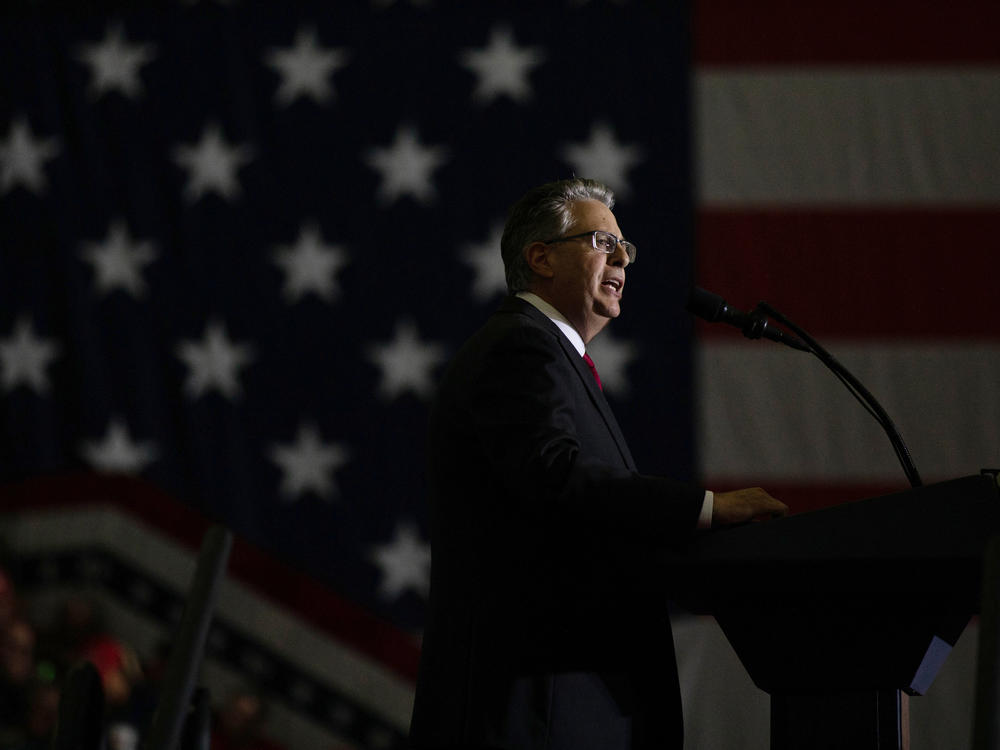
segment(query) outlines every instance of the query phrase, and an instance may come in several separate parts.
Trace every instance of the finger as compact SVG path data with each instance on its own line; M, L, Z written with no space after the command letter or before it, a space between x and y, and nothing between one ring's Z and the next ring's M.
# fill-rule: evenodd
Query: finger
M763 502L758 509L755 517L760 518L777 518L786 516L789 511L787 505L773 498L769 498L769 502Z

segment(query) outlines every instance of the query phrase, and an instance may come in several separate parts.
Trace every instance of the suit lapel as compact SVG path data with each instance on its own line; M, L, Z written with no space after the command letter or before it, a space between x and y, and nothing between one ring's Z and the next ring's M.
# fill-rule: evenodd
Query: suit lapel
M598 410L615 442L627 467L631 470L636 470L633 458L615 417L602 391L598 386L589 368L572 344L559 332L559 341L564 353L568 357L587 391L591 401Z
M592 403L601 415L626 465L630 470L635 471L636 467L624 437L607 401L586 364L573 345L551 320L531 304L516 297L508 297L501 306L500 311L526 314L539 323L552 329L565 355L570 361L588 394Z

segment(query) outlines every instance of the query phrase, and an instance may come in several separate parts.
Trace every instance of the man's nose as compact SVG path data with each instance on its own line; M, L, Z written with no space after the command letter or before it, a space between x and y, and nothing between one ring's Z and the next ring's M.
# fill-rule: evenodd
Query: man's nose
M607 259L608 265L625 268L629 263L629 259L628 254L624 248L623 244L620 242L616 244L614 252L608 254Z

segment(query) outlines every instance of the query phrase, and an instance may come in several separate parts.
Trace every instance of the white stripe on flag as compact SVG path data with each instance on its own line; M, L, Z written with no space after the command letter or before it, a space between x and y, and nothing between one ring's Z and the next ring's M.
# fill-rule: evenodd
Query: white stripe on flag
M752 480L825 484L904 482L902 471L881 428L816 358L767 342L725 343L714 340L700 343L696 360L699 389L697 416L702 475L716 482ZM881 401L902 434L925 481L977 473L982 468L1000 466L1000 429L995 418L1000 412L1000 344L945 342L930 344L835 341L825 345Z
M900 68L841 69L821 68L701 68L694 77L695 135L698 201L703 205L834 204L995 204L1000 202L1000 67L928 69Z

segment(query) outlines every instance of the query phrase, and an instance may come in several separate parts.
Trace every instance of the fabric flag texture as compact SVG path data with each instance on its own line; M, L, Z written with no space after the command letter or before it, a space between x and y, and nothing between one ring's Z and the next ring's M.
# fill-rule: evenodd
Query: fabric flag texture
M274 4L176 1L154 5L9 2L0 13L0 470L21 510L97 493L90 472L141 477L149 486L114 485L105 500L174 536L185 513L162 510L170 497L227 526L280 562L323 583L337 603L302 581L251 565L245 582L361 655L365 669L335 672L314 648L288 651L291 631L250 606L229 614L231 630L210 642L209 657L273 689L280 710L299 713L349 746L402 746L408 717L397 698L414 680L430 562L423 479L426 408L444 362L496 307L505 292L497 239L508 206L535 183L577 175L603 179L619 193L619 222L647 251L627 293L629 312L591 351L639 461L654 471L694 478L690 324L681 307L692 274L688 9L684 4L399 2ZM126 563L136 591L160 591L155 564L130 522L112 516L84 537L100 551L88 570L116 570ZM45 515L17 524L19 549L55 555L34 532L52 528L67 550L85 534ZM146 595L126 600L149 620L171 608ZM103 546L122 523L121 560L107 561ZM250 650L234 662L228 657L234 636ZM44 584L54 572L39 559L34 579Z
M49 555L55 543L121 546L105 567L126 566L140 591L159 591L157 559L183 572L182 554L160 537L191 542L200 516L223 520L253 548L234 569L244 588L225 596L237 613L208 649L232 669L271 686L292 746L402 747L430 568L423 479L425 410L444 362L500 301L504 286L498 247L505 209L530 185L575 174L605 180L617 191L619 224L641 251L629 275L622 316L588 347L640 467L721 488L761 484L798 511L902 488L906 482L880 429L814 357L692 321L682 310L692 280L745 310L764 299L810 332L858 375L893 416L927 482L1000 466L1000 316L996 311L1000 192L1000 8L994 3L651 3L604 0L534 3L392 2L323 3L175 2L146 7L111 3L72 8L44 1L5 4L0 26L0 481L16 487L16 548ZM711 676L739 666L696 623L677 630L691 747L759 747L759 694L712 694ZM30 516L41 495L94 498L93 473L136 476L146 483L101 485L112 506L85 539L77 517ZM153 622L169 608L157 596L131 596L124 620ZM914 748L947 746L957 730L946 717L914 736ZM705 702L729 699L756 713L737 731Z
M859 378L884 406L905 440L925 483L1000 467L1000 314L997 310L996 264L1000 247L1000 47L996 43L1000 6L987 2L929 3L792 3L776 0L747 4L700 0L693 5L693 125L697 282L744 311L765 300L812 335ZM699 473L710 487L764 486L797 512L907 488L907 479L880 427L816 358L767 341L749 341L728 325L697 325L694 386ZM686 690L701 697L685 706L688 723L702 729L688 744L698 748L767 746L767 698L749 684L730 655L709 645L722 634L687 622L676 630ZM976 651L975 621L962 637L926 696L910 700L911 746L915 749L970 746ZM740 716L721 726L707 705L740 706Z
M694 88L698 282L744 310L764 299L805 329L854 372L884 405L902 434L925 481L943 480L1000 465L1000 400L1000 322L994 273L1000 238L1000 51L987 31L1000 17L996 4L830 4L821 11L773 1L742 9L727 3L697 3ZM801 509L908 486L882 430L816 359L766 342L746 342L736 331L699 327L697 374L699 467L707 481L722 484L763 484Z

